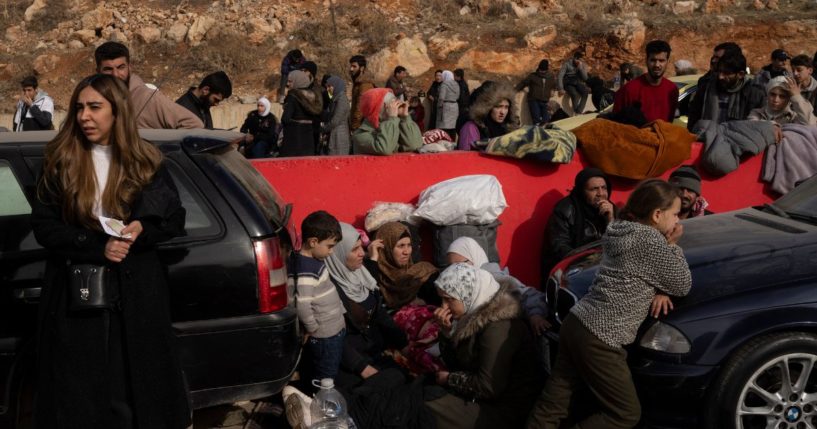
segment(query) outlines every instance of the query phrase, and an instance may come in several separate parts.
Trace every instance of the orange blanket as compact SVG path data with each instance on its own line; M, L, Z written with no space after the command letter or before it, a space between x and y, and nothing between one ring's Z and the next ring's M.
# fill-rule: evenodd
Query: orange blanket
M673 125L662 120L651 122L640 128L630 125L626 125L604 119L597 118L573 130L577 138L580 148L592 166L599 168L609 174L638 180L660 176L666 171L679 165L691 157L691 145L697 137L682 127Z

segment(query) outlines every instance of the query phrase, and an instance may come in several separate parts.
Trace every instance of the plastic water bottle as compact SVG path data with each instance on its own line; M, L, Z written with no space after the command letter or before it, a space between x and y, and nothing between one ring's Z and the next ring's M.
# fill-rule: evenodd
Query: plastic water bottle
M349 429L349 422L347 405L345 400L341 394L334 387L333 379L329 378L324 378L318 383L316 379L312 384L321 389L315 395L310 407L310 412L312 419L312 424L309 429Z

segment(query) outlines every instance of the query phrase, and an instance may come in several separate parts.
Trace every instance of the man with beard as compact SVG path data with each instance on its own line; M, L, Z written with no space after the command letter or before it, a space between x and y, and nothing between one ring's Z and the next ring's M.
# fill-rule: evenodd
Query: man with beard
M188 92L175 101L180 105L183 106L192 112L201 119L206 129L213 129L213 123L210 111L210 107L218 105L221 101L231 96L232 92L232 88L231 81L224 71L219 71L206 76L201 82L198 87L191 87Z
M597 168L585 168L575 176L574 186L569 195L560 200L555 206L547 224L542 254L542 279L547 279L550 270L572 250L600 239L604 233L608 224L614 219L617 209L609 199L612 191L611 184L606 174Z
M349 68L350 76L353 82L353 87L351 104L350 129L352 132L361 126L363 119L363 113L361 112L359 103L361 95L370 89L375 87L371 79L367 76L366 71L367 62L366 58L361 55L355 55L349 59Z
M394 70L392 76L386 81L385 88L391 88L396 98L397 98L401 101L407 101L406 90L406 86L404 81L408 74L407 69L399 64Z
M137 116L137 124L138 128L155 129L174 129L181 128L186 129L203 128L203 122L196 116L161 93L155 85L147 84L138 76L131 72L129 49L124 45L117 42L105 42L96 49L94 53L97 73L112 75L123 81L129 88L131 99L131 104Z
M814 111L817 111L817 79L813 79L813 66L812 59L806 55L799 55L791 59L792 72L795 80L799 86L801 95L812 104Z
M681 204L681 210L679 214L679 219L686 219L711 214L707 209L708 203L701 194L701 178L694 166L688 165L683 165L671 173L668 182L677 186L682 191Z
M515 87L516 91L521 91L526 87L529 89L527 102L533 124L544 124L550 121L550 116L547 109L547 105L557 84L554 76L549 70L549 61L546 59L542 59L539 64L536 71L530 74Z
M719 60L717 64L717 79L710 80L705 87L699 87L695 97L690 103L688 119L688 128L694 132L696 123L700 120L712 120L719 124L734 120L746 120L752 109L764 106L766 92L760 87L752 83L752 79L746 75L746 58L738 51L728 51Z
M663 77L667 67L671 50L670 44L662 40L653 40L646 45L646 58L647 72L637 78L632 80L625 85L616 93L613 108L614 113L620 112L628 106L639 104L646 120L650 122L660 119L669 122L673 121L677 109L679 92L676 85Z

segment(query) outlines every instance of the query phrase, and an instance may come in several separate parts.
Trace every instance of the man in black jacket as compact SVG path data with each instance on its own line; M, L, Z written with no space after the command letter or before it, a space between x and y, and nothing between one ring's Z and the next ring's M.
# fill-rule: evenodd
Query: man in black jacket
M28 76L21 81L22 93L17 105L13 121L13 131L25 131L48 130L53 129L53 121L54 103L52 98L44 91L38 89L38 79L34 76Z
M224 71L219 71L206 76L201 82L198 87L192 87L182 96L176 100L176 103L188 109L201 119L206 129L213 129L213 123L210 111L210 107L218 105L222 100L230 97L232 93L232 88L231 81Z
M542 280L546 280L550 270L572 250L600 239L609 223L614 219L617 210L614 204L609 200L612 190L610 180L604 172L596 168L585 168L575 176L574 187L569 194L556 204L547 224L542 254Z

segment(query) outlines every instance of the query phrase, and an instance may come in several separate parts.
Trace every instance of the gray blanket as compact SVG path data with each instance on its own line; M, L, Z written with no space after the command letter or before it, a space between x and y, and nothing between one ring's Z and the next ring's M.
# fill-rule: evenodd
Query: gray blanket
M786 124L782 126L784 138L779 145L771 145L767 151L763 172L763 180L770 183L771 189L777 193L784 194L793 189L797 182L808 178L817 173L817 126L810 126L794 124Z
M692 130L704 144L704 149L701 158L701 166L708 173L715 176L722 176L737 169L740 163L740 158L745 154L755 155L761 153L766 147L775 143L774 123L767 121L753 121L747 120L727 122L720 124L710 120L699 120Z

